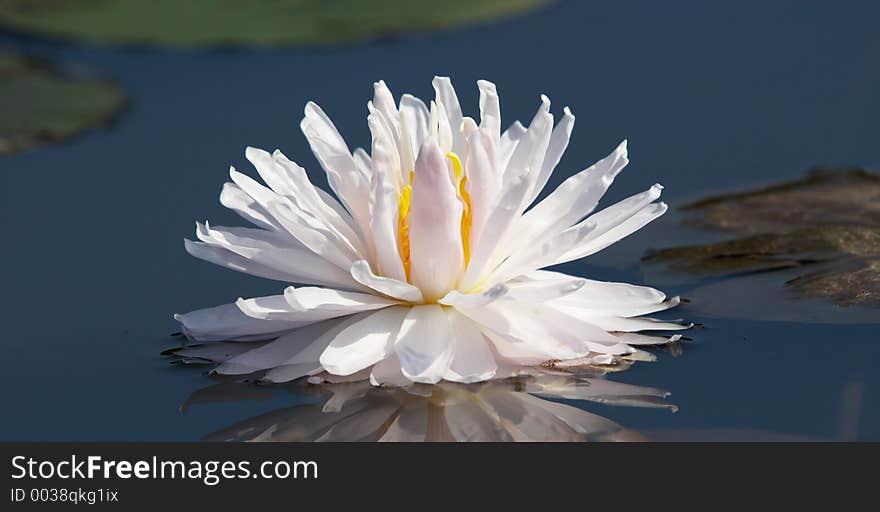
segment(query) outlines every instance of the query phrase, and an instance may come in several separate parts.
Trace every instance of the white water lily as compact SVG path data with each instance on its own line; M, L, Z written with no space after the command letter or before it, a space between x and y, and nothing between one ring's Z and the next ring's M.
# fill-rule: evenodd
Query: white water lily
M252 298L176 316L190 340L238 342L202 347L207 359L221 362L216 371L229 375L265 371L265 380L279 382L320 374L369 379L378 386L446 381L471 382L508 377L528 367L552 361L574 361L578 364L607 364L637 351L634 346L664 343L673 338L638 334L642 330L677 330L686 326L640 316L678 305L678 300L649 287L596 281L540 269L589 256L637 230L666 211L659 184L593 214L599 200L628 161L626 140L604 159L570 177L532 208L567 146L575 119L567 107L556 126L546 96L528 127L516 122L502 133L498 97L494 83L478 81L480 122L464 116L449 78L434 78L436 98L428 105L408 94L397 103L383 81L376 84L367 119L372 136L372 151L350 150L327 115L315 103L307 103L301 127L326 175L336 197L312 185L304 169L281 153L248 148L246 155L268 187L232 168L220 202L257 226L252 228L197 225L197 241L185 241L186 250L195 257L255 276L291 283L280 295Z

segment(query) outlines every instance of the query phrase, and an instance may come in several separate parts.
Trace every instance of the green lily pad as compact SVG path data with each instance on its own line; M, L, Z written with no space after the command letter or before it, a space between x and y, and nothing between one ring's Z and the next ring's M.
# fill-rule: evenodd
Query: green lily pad
M84 130L107 124L125 104L125 97L119 88L104 81L71 77L55 71L42 61L11 54L0 54L0 112L0 154L9 153L49 142L66 139Z
M493 19L526 11L547 4L550 0L446 0L441 2L408 0L281 0L258 2L239 0L0 0L0 25L25 33L99 43L141 44L174 47L209 46L296 46L344 42L434 30Z
M730 310L750 311L762 318L783 315L791 316L797 308L783 307L778 303L789 298L825 299L840 307L860 306L880 308L880 176L863 169L822 169L812 170L804 179L757 190L712 197L684 206L685 224L732 233L737 238L711 243L670 248L649 252L642 260L649 264L663 264L670 270L699 279L724 277L722 283L702 284L691 295L707 298L723 296ZM833 316L818 313L812 305L802 311L816 321L833 321ZM703 312L718 312L719 308L700 306L695 299L695 308ZM785 293L780 293L767 287L785 288ZM744 303L740 307L735 304L737 294ZM737 293L738 288L750 293Z

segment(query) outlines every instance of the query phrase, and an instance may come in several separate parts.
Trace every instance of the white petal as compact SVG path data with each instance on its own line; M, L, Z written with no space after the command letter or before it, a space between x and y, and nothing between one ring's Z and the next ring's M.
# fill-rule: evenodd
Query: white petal
M615 333L615 336L619 338L621 342L630 345L660 345L678 341L683 337L679 333L672 336L658 336L646 335L635 333Z
M542 238L515 253L506 260L493 273L488 283L502 282L541 268L555 264L560 255L586 240L595 229L595 224L585 222L573 228L562 232L548 238Z
M480 80L477 82L480 93L479 101L480 117L480 128L485 129L487 134L492 138L493 144L497 146L500 142L501 125L500 104L495 84L484 80Z
M319 362L312 362L310 363L297 363L280 365L267 372L260 380L271 383L281 383L288 382L310 375L312 375L321 370Z
M271 339L284 332L312 323L307 321L285 320L271 320L257 319L245 314L234 304L227 304L219 306L197 310L184 314L175 314L174 318L180 323L184 334L191 339L199 341L238 340L242 341Z
M258 226L268 230L283 230L281 226L264 207L259 204L236 184L227 182L223 187L220 196L220 201L222 205L234 211L246 220Z
M413 382L402 373L399 360L395 352L373 366L370 377L371 384L375 386L402 387L411 385Z
M276 340L227 360L215 370L217 373L231 375L246 374L283 365L289 360L301 354L317 339L340 323L342 319L333 319L316 323L293 330L281 336Z
M546 151L551 137L553 125L553 117L549 112L550 103L548 97L541 95L542 103L529 126L527 131L519 141L507 166L504 170L504 175L506 180L516 176L527 175L532 186L540 173ZM523 208L528 205L524 204Z
M463 251L461 239L461 218L463 208L449 176L445 158L435 143L429 141L424 144L417 160L409 215L411 268L411 283L420 289L426 300L438 299L455 286L463 267Z
M508 293L508 287L503 284L497 284L484 292L476 293L462 293L455 290L450 291L442 298L438 301L440 304L457 307L472 308L476 308L483 307Z
M185 250L192 256L226 268L258 277L286 282L301 282L311 284L327 284L325 283L311 283L304 279L296 279L292 280L289 273L280 271L255 262L247 258L240 256L225 249L186 239L184 241Z
M251 351L263 345L263 342L215 342L198 345L189 345L180 349L169 352L175 356L191 360L200 360L210 362L221 363L243 353Z
M628 219L613 228L598 235L585 238L582 242L564 252L553 264L558 264L586 257L597 252L637 231L652 221L661 216L667 211L667 205L661 202L647 205Z
M502 378L515 375L514 367L538 365L548 360L557 359L558 352L552 349L548 350L546 346L538 346L531 344L512 336L498 333L486 328L482 328L483 335L491 341L495 350L506 364L505 368L497 370L495 378Z
M593 314L629 317L652 313L675 307L679 302L677 296L667 300L665 294L652 288L624 283L616 283L585 280L585 286L576 292L553 301L552 304L569 306L592 312Z
M311 312L317 310L328 312L334 311L345 312L350 314L384 308L397 304L396 301L370 294L337 290L317 287L305 287L295 288L291 286L285 289L284 297L292 310L298 312Z
M421 146L428 136L428 129L429 113L425 104L419 99L411 95L405 94L401 97L400 104L400 114L402 137L405 136L409 141L409 146L412 152L411 158L408 160L413 163L413 167L406 171L414 169L414 162Z
M452 151L461 156L464 150L465 140L462 136L460 128L462 124L463 117L458 98L449 78L447 77L435 77L432 82L436 95L436 101L443 106L449 124L452 130Z
M515 150L519 142L527 131L520 121L515 121L501 136L498 151L498 161L499 169L503 170L507 168Z
M275 271L272 278L289 282L329 285L350 289L358 286L345 271L330 263L304 247L291 237L286 237L278 232L247 228L213 227L197 223L196 236L207 245L223 249L245 260L247 266L258 265ZM232 258L229 263L239 263L239 258ZM246 266L240 270L249 273ZM189 251L191 243L186 246ZM229 264L221 263L229 268Z
M435 383L440 381L446 373L454 356L455 346L452 342L452 333L448 318L442 307L437 305L413 306L404 321L396 342L395 350L400 361L402 373L413 382Z
M372 136L371 157L371 188L377 180L387 180L387 184L395 189L395 193L400 187L402 179L401 156L400 158L396 129L391 126L391 122L380 112L370 105L371 112L368 118L368 125Z
M481 284L488 273L492 271L499 262L498 249L502 240L506 238L524 197L531 185L524 177L516 178L508 188L486 220L476 247L471 247L471 258L464 275L461 280L459 289L468 290Z
M634 332L646 330L681 330L690 328L693 324L682 324L672 321L667 321L659 320L647 317L638 317L630 318L599 314L578 308L574 308L566 306L558 306L554 305L553 309L564 312L571 316L581 318L585 321L600 327L606 331L629 332Z
M617 175L628 163L626 147L626 141L623 141L615 151L587 169L567 179L550 194L525 214L518 226L519 236L512 240L505 250L506 254L513 254L523 247L531 244L536 237L546 238L562 231L579 221L594 209Z
M573 359L587 354L589 350L586 345L586 341L607 341L614 342L615 338L601 328L565 315L554 309L534 304L524 304L508 300L500 300L481 308L461 308L457 310L491 331L503 335L508 340L518 342L535 347L537 351L548 354L554 359Z
M471 135L468 142L468 150L465 156L465 166L467 179L466 186L470 199L471 217L471 223L469 243L471 248L477 247L483 230L491 214L499 199L498 195L501 189L501 174L498 167L495 147L490 136L483 130L479 130Z
M471 320L452 309L446 311L451 328L454 347L454 356L446 373L443 378L450 381L467 383L487 380L493 377L497 368L494 355L489 346L489 341L485 339L479 327Z
M320 363L329 373L337 375L349 375L368 367L386 358L393 350L393 343L408 312L408 307L393 307L379 311L352 325L341 332L334 338L320 356Z
M369 235L369 187L370 177L363 174L362 170L358 168L350 151L330 119L316 104L309 102L304 109L305 116L300 126L318 160L327 174L330 186L351 214L369 251L371 250L372 239Z
M543 189L556 166L561 159L568 145L571 133L573 129L575 119L568 107L565 107L563 117L553 130L540 171L537 177L533 189L525 201L530 205Z
M542 303L564 297L576 292L582 288L588 282L584 279L568 276L558 279L527 280L509 281L507 284L510 296L519 301L526 302Z
M274 162L288 183L294 197L304 211L311 212L325 223L360 252L364 251L363 245L356 232L352 217L337 200L321 189L314 186L309 179L305 169L290 160L277 149L272 156Z
M261 185L251 178L230 167L230 177L238 186L258 203L279 224L297 240L303 245L327 260L345 269L349 268L351 262L360 258L355 248L350 242L327 226L312 214L303 210L294 202Z
M376 275L371 270L368 262L363 259L354 263L351 268L351 274L354 280L363 285L369 288L387 296L404 301L415 303L421 303L423 298L420 290L407 282Z
M401 259L397 241L399 199L396 189L386 181L384 171L379 171L374 177L372 196L373 203L371 225L376 246L377 262L380 274L401 281L406 281L406 273Z
M436 141L439 148L444 154L452 151L452 128L447 117L444 106L440 103L432 100L430 108L429 129L429 137Z
M373 104L377 110L383 114L389 123L390 128L393 130L393 134L396 138L399 131L399 113L392 94L383 80L374 83L374 91Z

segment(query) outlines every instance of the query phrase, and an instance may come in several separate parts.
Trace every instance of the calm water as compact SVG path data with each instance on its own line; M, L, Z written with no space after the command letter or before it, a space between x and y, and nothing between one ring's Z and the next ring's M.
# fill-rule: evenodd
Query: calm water
M631 163L607 197L619 199L660 180L666 187L665 200L674 206L704 194L798 177L813 164L856 164L880 169L880 79L878 7L817 6L801 2L714 7L643 2L592 6L572 0L513 21L430 36L333 49L223 52L168 52L87 47L0 36L0 46L52 57L67 67L111 76L129 92L133 106L111 130L91 132L71 142L1 159L3 250L3 317L0 440L193 440L252 416L314 398L284 391L261 393L255 399L179 408L190 393L211 383L201 369L172 367L158 352L174 344L172 313L280 291L279 284L237 274L188 257L181 244L199 218L221 225L239 223L217 200L229 164L250 170L242 154L246 145L282 150L312 171L313 181L324 182L298 128L304 102L313 98L331 115L352 148L368 144L365 108L373 80L385 79L394 92L431 96L430 78L436 74L452 76L465 109L476 113L476 78L496 81L507 121L531 119L540 93L549 94L556 111L569 104L578 118L572 142L552 184L610 152L622 138L630 139ZM701 317L695 310L681 309L674 314L704 324L678 358L659 351L659 362L638 364L615 380L670 390L678 411L577 404L657 439L880 439L880 378L874 368L880 355L876 325L758 321ZM637 263L644 250L688 240L669 216L608 251L565 270L593 277L661 285ZM672 293L688 289L663 284Z

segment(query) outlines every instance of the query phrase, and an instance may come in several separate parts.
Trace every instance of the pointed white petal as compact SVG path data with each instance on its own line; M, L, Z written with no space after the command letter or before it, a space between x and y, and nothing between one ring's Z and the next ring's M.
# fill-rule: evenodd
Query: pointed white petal
M579 221L593 210L612 182L614 178L628 163L625 140L612 153L587 169L567 179L542 201L525 213L518 227L521 236L510 241L509 246L505 250L507 254L513 254L523 247L530 244L537 237L547 238L568 228Z
M195 242L185 238L184 243L185 250L191 255L199 259L230 269L258 277L291 283L290 274L263 265L219 247L212 246L201 242ZM306 282L308 281L295 279L291 282ZM307 283L311 284L326 284L324 283Z
M371 188L377 180L387 180L387 184L395 189L395 193L401 186L404 171L401 165L401 157L399 153L399 145L395 127L391 127L391 122L380 112L370 105L371 112L368 118L368 125L372 136L371 157Z
M415 303L421 303L423 298L420 290L414 286L406 282L387 277L379 276L375 275L370 268L369 263L363 259L354 263L351 268L351 275L355 281L369 288L387 296L404 301Z
M502 240L506 238L524 197L529 189L530 184L525 178L521 177L516 179L511 183L486 220L476 247L471 247L471 256L469 264L460 282L459 289L468 290L483 283L490 272L499 264L498 248Z
M455 346L452 342L452 333L448 318L442 307L437 305L412 306L403 323L395 345L395 350L400 361L402 373L413 382L434 383L439 382L446 373L454 356Z
M343 321L337 318L325 321L319 322L290 331L281 336L276 340L226 360L223 364L217 367L215 371L220 374L235 375L247 374L266 369L274 368L299 355L317 339Z
M544 157L540 172L537 177L532 190L526 200L527 204L531 204L543 189L556 166L561 159L568 145L571 133L573 129L575 119L568 107L565 107L563 117L552 131L551 138Z
M541 95L542 103L524 135L522 136L513 152L508 164L504 169L504 175L506 180L516 176L527 175L532 188L539 175L551 136L553 127L553 116L549 113L550 103L548 97ZM524 203L523 208L528 205Z
M320 356L320 364L330 373L336 375L349 375L368 367L386 358L393 350L393 342L396 338L402 323L408 312L409 308L403 307L391 307L374 313L340 332L330 343Z
M487 134L491 137L495 146L498 146L500 142L501 126L501 120L499 99L495 84L484 80L480 80L477 82L480 94L479 100L480 118L480 128L485 129Z
M256 265L276 271L273 275L276 279L291 282L328 285L350 289L358 286L345 271L330 263L306 248L291 237L286 237L278 232L246 228L224 227L213 227L197 223L196 236L207 245L223 249L246 260L246 265L252 267Z
M452 132L452 141L451 150L460 156L463 155L465 140L462 136L461 131L462 119L463 121L462 111L455 91L449 78L447 77L435 77L432 82L436 95L436 100L438 104L442 105Z
M372 214L371 225L376 247L377 256L376 260L381 274L390 278L405 282L407 278L398 247L398 217L399 201L396 189L386 181L384 171L379 171L374 177L372 196Z
M281 226L271 215L265 208L260 205L236 184L227 182L223 187L220 196L220 201L223 206L232 210L239 214L244 219L262 228L269 230L283 230Z
M444 379L455 382L469 383L487 380L493 377L497 368L494 355L489 346L489 341L485 339L478 325L452 308L446 311L451 328L454 347L454 356L446 373Z
M499 199L498 195L501 189L501 174L498 169L496 150L491 138L484 130L479 130L471 134L468 143L468 149L464 160L467 181L465 185L470 198L471 222L469 241L471 249L477 247L485 225Z
M558 264L586 257L599 251L637 231L666 212L668 207L664 202L647 205L629 218L613 228L595 236L584 238L582 242L564 252L557 258L553 264Z
M564 297L574 293L581 289L588 282L584 279L566 276L564 278L556 279L531 280L531 279L512 281L506 283L511 297L519 301L524 302L543 303Z
M516 121L501 135L498 151L498 161L499 169L502 171L508 167L510 160L519 142L527 131L520 121Z
M614 333L620 340L623 343L630 345L660 345L679 341L683 335L677 334L670 336L656 336L633 333Z
M417 160L409 217L411 266L411 283L420 289L426 301L441 298L448 290L453 289L460 276L464 264L461 237L461 218L463 208L451 181L444 156L436 144L430 141L424 144Z
M375 295L316 287L304 287L296 288L292 286L285 289L284 297L291 310L298 312L308 312L319 310L328 312L335 311L353 313L384 308L397 304L397 302Z
M305 169L290 160L277 149L272 156L274 163L289 184L293 196L303 210L317 217L331 229L355 248L357 252L364 253L365 247L357 234L352 217L337 200L322 190L314 186L309 179Z
M571 359L585 355L589 352L586 341L605 341L614 342L615 338L599 327L584 321L580 321L551 308L533 304L524 304L508 300L499 300L481 308L458 308L457 310L488 329L504 336L509 340L514 340L535 347L537 351L548 354L555 359Z
M183 314L175 314L174 318L180 323L183 333L192 340L203 341L238 340L242 341L270 339L290 330L307 325L310 321L284 320L272 320L258 319L244 314L236 304L227 304L219 306L202 309Z
M425 104L419 99L409 94L405 94L401 97L400 104L400 110L401 129L404 134L409 140L409 147L412 153L409 162L412 162L413 167L404 170L405 173L413 169L415 160L421 146L428 136L428 130L429 112Z
M404 387L414 383L402 373L399 360L396 353L388 355L388 357L377 363L372 368L370 378L371 384L375 386Z
M369 235L369 186L370 178L359 169L350 151L330 119L316 104L309 102L304 109L305 116L300 126L314 153L327 174L330 186L351 214L369 251L372 249L372 239Z

